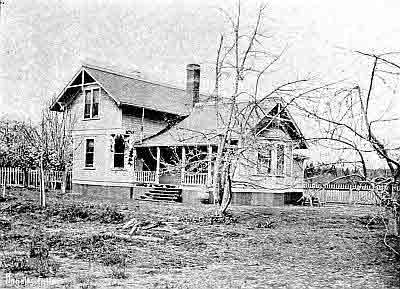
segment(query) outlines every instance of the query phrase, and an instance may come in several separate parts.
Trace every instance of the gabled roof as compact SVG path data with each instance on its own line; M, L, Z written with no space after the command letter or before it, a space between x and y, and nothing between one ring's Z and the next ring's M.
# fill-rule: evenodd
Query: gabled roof
M230 114L231 103L218 103L218 107L213 103L205 103L196 105L189 116L171 128L165 130L154 136L145 139L139 146L169 146L184 145L217 144L219 135L224 131L225 126L228 122ZM237 138L239 134L247 130L239 127L247 121L246 127L257 129L260 123L264 123L266 118L271 117L268 113L272 111L279 103L284 104L280 98L270 98L261 105L257 106L248 102L238 103L235 118L240 120L233 127L233 139ZM300 140L302 148L307 148L307 145L302 134L285 108L285 113L288 117L287 125L292 138Z
M181 116L185 116L189 114L193 106L191 96L186 93L185 89L176 87L170 85L148 80L136 75L132 75L102 67L89 64L83 64L79 71L58 96L50 108L53 110L61 110L60 103L67 103L81 91L80 85L72 85L80 75L80 73L85 73L95 80L109 95L115 101L118 106L125 105L129 105L146 108L146 109L175 114Z

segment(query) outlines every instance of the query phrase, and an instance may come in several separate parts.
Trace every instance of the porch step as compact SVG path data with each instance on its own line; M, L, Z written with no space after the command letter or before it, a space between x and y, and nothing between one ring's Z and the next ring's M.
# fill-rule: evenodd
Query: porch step
M146 192L142 195L139 197L143 200L151 200L175 202L181 202L181 198L182 190L176 187L168 186L169 187L155 186L151 188L150 188L148 192Z
M181 194L181 189L150 189L149 192L155 193L168 194Z

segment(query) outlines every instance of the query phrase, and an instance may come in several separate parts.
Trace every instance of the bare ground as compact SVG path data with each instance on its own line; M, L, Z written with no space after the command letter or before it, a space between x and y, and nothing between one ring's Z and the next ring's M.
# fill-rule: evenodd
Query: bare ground
M213 218L213 207L209 205L190 206L177 204L136 201L106 200L90 199L75 195L64 195L49 193L47 210L42 210L37 207L38 192L23 190L14 190L7 193L17 198L0 203L1 223L0 229L2 246L0 288L11 288L26 277L30 283L23 288L112 288L400 288L400 260L383 244L382 223L373 223L368 231L366 225L378 208L367 206L330 206L319 208L290 206L278 208L260 207L231 207L230 216L223 220ZM22 266L25 259L32 260L32 243L48 248L51 262ZM122 225L133 218L150 229L140 230L131 239ZM37 275L45 275L46 278L37 279ZM389 242L396 244L393 237ZM16 262L14 256L19 256Z

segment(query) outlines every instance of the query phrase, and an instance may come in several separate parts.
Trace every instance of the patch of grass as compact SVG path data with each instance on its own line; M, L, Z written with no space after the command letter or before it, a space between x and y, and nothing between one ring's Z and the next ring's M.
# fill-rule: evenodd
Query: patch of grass
M10 221L6 219L0 219L0 231L6 232L4 231L10 231L12 227L11 221Z
M4 255L0 263L2 268L5 272L10 273L26 272L42 277L55 276L59 269L59 264L53 259L49 257L41 257L37 256L35 257L31 257L25 253L15 253L13 254Z
M0 207L0 212L6 215L14 216L26 214L31 214L41 215L48 219L55 218L62 222L67 222L72 223L84 221L88 221L90 222L97 221L104 224L118 224L124 222L124 214L120 212L116 206L105 204L71 203L68 204L59 202L50 203L46 208L41 208L38 203L32 200L17 200L9 203L6 203Z
M95 276L88 274L84 275L80 275L76 278L76 282L78 286L79 289L93 289L97 288L95 284Z
M115 253L108 254L102 258L102 262L105 266L109 266L111 270L111 277L115 279L124 279L128 278L128 274L126 273L127 265L127 255L120 252L113 252Z
M12 254L4 255L0 263L2 269L6 271L4 272L11 273L24 272L31 271L34 269L31 264L28 256L24 253L16 253Z
M0 210L1 210L2 213L12 215L19 215L29 213L34 213L42 210L38 204L31 201L25 200L27 201L20 201L12 202L6 205L7 206L2 206Z

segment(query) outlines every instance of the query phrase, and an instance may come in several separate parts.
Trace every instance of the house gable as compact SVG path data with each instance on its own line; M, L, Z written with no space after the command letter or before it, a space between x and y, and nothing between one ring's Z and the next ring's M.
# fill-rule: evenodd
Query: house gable
M304 138L302 133L287 109L282 105L285 105L281 103L277 103L267 114L254 128L255 135L259 137L272 139L291 140L298 143L297 148L302 149L307 149L308 145Z
M115 71L106 67L102 67L89 64L84 64L57 97L50 107L51 110L58 111L62 111L77 95L85 86L96 82L114 101L118 107L123 106L134 106L154 111L163 112L180 116L185 116L189 115L193 107L193 101L192 96L187 93L185 89L145 79L137 75L133 75ZM202 94L199 96L203 99L208 97Z

